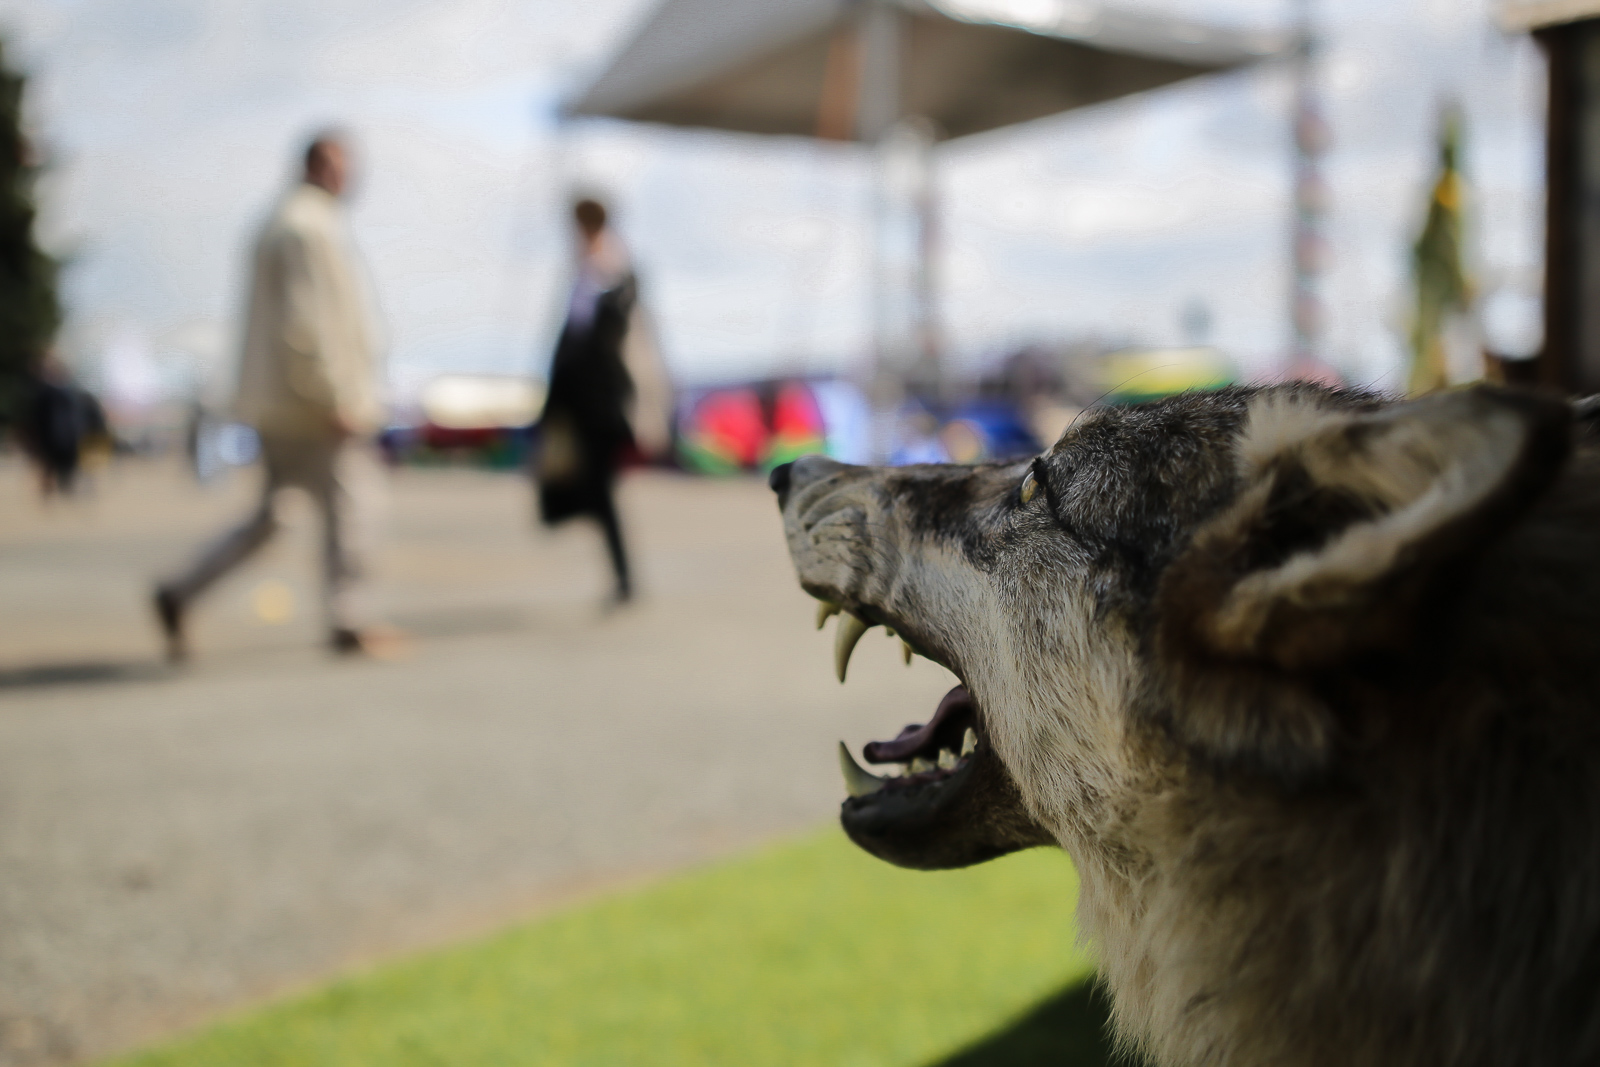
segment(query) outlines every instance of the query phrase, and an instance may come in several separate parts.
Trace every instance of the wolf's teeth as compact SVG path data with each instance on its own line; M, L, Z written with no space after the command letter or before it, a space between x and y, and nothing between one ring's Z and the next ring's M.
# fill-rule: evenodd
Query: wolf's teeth
M912 774L919 774L934 770L936 765L925 758L917 757L912 760L910 767Z
M837 628L835 646L835 663L838 680L843 683L846 677L847 668L854 649L861 638L869 630L869 625L853 614L844 613Z
M950 770L954 769L957 763L957 758L949 749L945 748L940 750L938 755L937 764L940 769L946 770Z
M828 618L841 612L840 606L829 601L820 601L817 608L816 617L816 629L820 631L825 624Z
M970 755L976 751L976 736L974 731L970 726L964 732L960 756L965 757Z
M889 638L893 638L897 636L896 631L891 628L885 627L885 633Z
M903 658L905 665L910 666L914 653L912 647L903 638L901 641Z
M858 765L853 758L847 746L841 741L839 745L840 764L848 794L852 798L870 795L884 788L886 780L870 773Z

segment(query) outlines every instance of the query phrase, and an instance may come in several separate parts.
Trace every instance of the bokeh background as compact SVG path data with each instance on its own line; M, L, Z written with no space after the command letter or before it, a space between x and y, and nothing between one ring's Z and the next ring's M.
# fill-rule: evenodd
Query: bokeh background
M925 718L954 681L942 668L867 639L841 689L811 600L795 587L763 468L821 447L843 458L999 459L1035 450L1081 410L1143 375L1181 386L1281 379L1300 370L1293 319L1297 69L1284 57L947 144L937 149L937 270L945 393L872 422L876 167L860 146L572 118L567 110L651 13L642 0L0 0L5 63L28 77L22 117L38 170L36 239L61 262L59 366L105 408L75 492L45 496L14 437L0 439L0 1067L110 1062L166 1065L845 1064L927 1067L1109 1062L1091 949L1075 943L1071 863L1043 850L952 876L895 871L854 850L830 826L842 795L836 753ZM1406 388L1415 310L1414 249L1438 190L1441 129L1453 115L1461 135L1460 242L1429 246L1473 282L1449 326L1455 347L1522 359L1541 349L1546 63L1528 36L1503 30L1491 0L1330 0L1314 5L1316 84L1328 138L1318 377L1394 392ZM330 124L351 132L358 155L351 219L386 326L390 519L375 571L382 612L405 636L392 657L333 657L317 615L316 521L306 500L289 501L282 536L195 610L193 662L167 665L151 608L153 585L256 499L253 441L229 416L249 238L296 172L306 135ZM604 198L637 266L651 330L674 389L679 447L625 475L619 494L640 596L624 609L605 604L605 560L591 528L540 528L526 468L533 416L573 282L570 204L578 193ZM1307 8L1288 0L1106 0L1120 9L1287 37ZM997 14L1049 18L1077 0L987 0Z

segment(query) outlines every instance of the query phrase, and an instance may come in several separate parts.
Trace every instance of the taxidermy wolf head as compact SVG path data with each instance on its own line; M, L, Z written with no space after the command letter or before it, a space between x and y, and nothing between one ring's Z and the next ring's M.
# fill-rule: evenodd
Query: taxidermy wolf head
M1406 403L1297 385L1193 394L1088 414L1039 457L1008 465L865 468L811 456L773 472L789 548L802 587L838 618L836 668L842 680L860 634L881 624L962 680L923 725L866 747L864 760L892 770L872 775L845 751L845 830L867 851L905 867L954 868L1044 843L1064 847L1080 871L1079 922L1114 996L1118 1032L1159 1064L1237 1067L1600 1064L1600 454L1590 440L1591 405L1483 386Z

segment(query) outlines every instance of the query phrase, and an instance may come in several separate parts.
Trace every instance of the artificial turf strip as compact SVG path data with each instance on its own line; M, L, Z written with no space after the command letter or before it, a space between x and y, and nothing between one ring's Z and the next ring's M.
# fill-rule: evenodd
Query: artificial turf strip
M1075 875L1063 854L1040 849L960 872L906 872L870 858L832 831L723 863L467 944L383 967L118 1062L127 1067L500 1067L533 1065L914 1067L937 1063L1025 1018L1037 1003L1090 972L1090 962L1074 946Z

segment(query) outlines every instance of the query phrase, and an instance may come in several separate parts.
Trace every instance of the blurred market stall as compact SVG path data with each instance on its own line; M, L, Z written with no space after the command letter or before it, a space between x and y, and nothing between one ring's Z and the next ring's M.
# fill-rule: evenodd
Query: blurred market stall
M418 424L390 427L379 439L390 462L427 466L463 464L506 470L522 467L526 460L544 395L541 385L533 380L512 376L451 374L438 376L427 383L420 394L422 420Z

